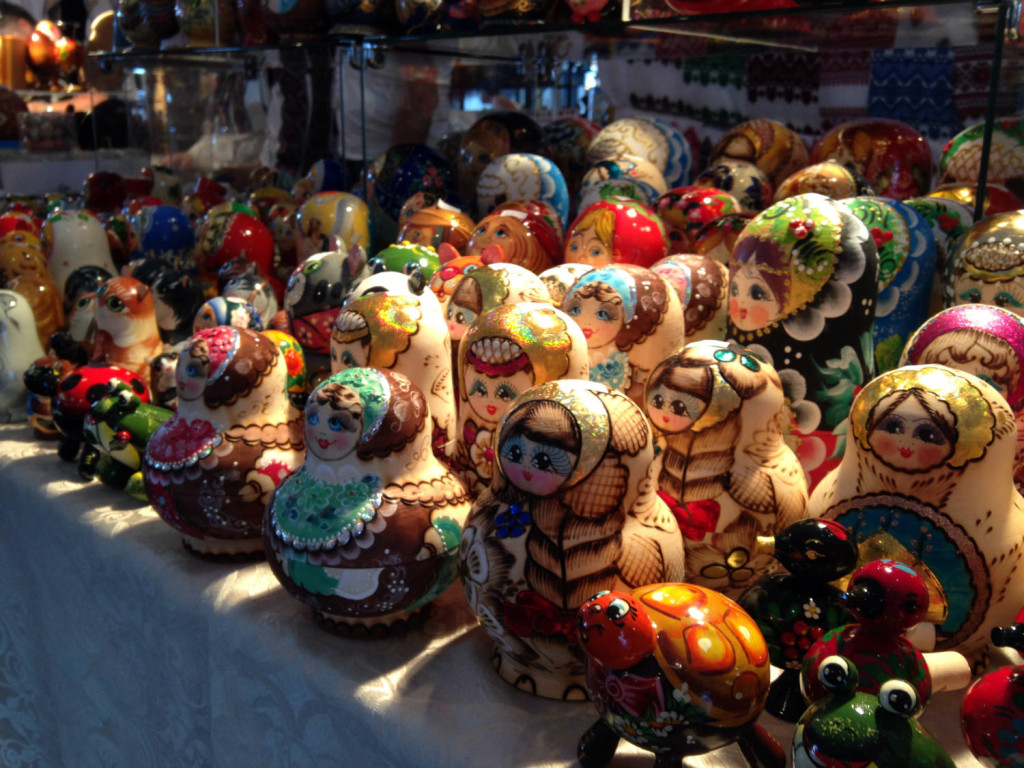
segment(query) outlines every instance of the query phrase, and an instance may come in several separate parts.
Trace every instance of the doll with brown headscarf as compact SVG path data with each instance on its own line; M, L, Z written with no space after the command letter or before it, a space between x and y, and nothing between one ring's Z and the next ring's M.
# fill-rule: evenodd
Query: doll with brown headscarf
M462 582L467 599L495 643L494 662L503 679L531 693L559 699L585 699L584 668L575 637L575 618L578 607L598 590L629 589L640 584L683 579L683 546L677 523L656 494L652 476L653 447L649 425L640 409L623 394L592 382L561 379L532 388L512 402L500 426L492 485L479 496L464 527L460 551Z
M301 464L305 452L300 420L286 393L287 367L276 343L259 332L221 326L197 332L178 359L177 367L178 414L163 424L147 445L144 474L147 492L160 516L181 534L187 548L202 557L262 555L261 527L264 508L276 486Z

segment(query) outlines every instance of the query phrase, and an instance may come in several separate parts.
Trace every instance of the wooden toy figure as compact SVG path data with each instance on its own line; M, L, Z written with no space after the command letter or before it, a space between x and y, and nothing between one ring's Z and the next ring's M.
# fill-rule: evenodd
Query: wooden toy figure
M975 681L966 692L961 703L961 729L969 750L986 768L1013 768L1024 763L1024 664L1012 664L988 673ZM1024 610L1013 625L993 628L991 635L993 645L1010 648L1020 653L1024 652Z
M801 671L801 685L807 699L813 702L828 694L819 677L819 669L825 659L835 655L840 655L857 665L860 672L857 690L877 694L885 682L894 678L904 680L912 685L922 707L927 704L932 692L932 676L921 652L905 637L905 632L925 618L930 598L924 580L909 567L894 560L873 560L856 569L850 577L846 591L846 606L854 617L854 621L829 630L806 651Z
M398 233L398 242L409 242L415 245L426 245L439 250L442 243L447 243L457 251L462 252L468 243L474 228L474 223L469 215L440 200L436 205L425 207L411 214Z
M751 220L737 241L730 260L730 300L728 336L777 369L791 413L790 441L809 477L809 487L813 487L842 457L843 428L855 391L874 375L873 325L877 282L877 249L866 226L841 205L820 195L807 193L775 204Z
M93 362L105 362L121 366L135 372L149 384L149 360L162 352L163 346L156 318L154 301L152 291L143 283L131 277L115 277L102 284L96 295L95 323L97 331L92 356Z
M22 295L28 302L35 316L37 333L44 349L49 348L50 335L65 328L65 316L62 296L51 279L25 273L6 282L6 288Z
M85 210L69 211L57 210L48 217L44 225L42 242L51 276L63 296L66 279L74 269L87 265L102 267L111 274L117 274L117 269L113 262L106 232L100 220L93 214Z
M24 421L28 418L27 403L29 394L23 377L34 362L45 354L37 333L35 319L27 300L19 294L10 290L0 290L0 422Z
M1024 487L1024 373L1024 317L998 307L984 304L972 304L952 307L938 313L920 327L908 341L900 361L900 365L941 364L973 374L995 387L1012 408L1017 426L1017 442L1014 471L1014 477L1018 490Z
M197 311L193 320L193 334L203 330L219 326L226 326L238 328L245 328L258 331L264 330L264 320L253 304L246 300L235 296L216 296L203 303Z
M480 316L469 328L460 346L459 363L459 422L456 434L456 460L462 478L474 498L489 486L494 475L495 433L507 407L517 396L534 386L558 379L586 379L589 365L586 342L578 326L562 312L548 305L528 302L499 307Z
M669 254L669 237L664 224L651 208L637 201L619 197L614 197L594 203L581 212L570 228L565 243L564 259L568 263L580 263L598 267L624 263L648 267Z
M677 523L654 492L651 477L653 450L649 425L640 409L627 397L600 384L581 380L558 380L529 389L511 403L499 427L492 485L477 498L463 531L460 549L460 570L466 599L495 643L493 662L502 679L527 692L556 699L585 699L584 674L575 627L576 610L590 596L604 589L632 589L651 581L680 580L683 573L683 546Z
M580 607L576 629L587 660L587 685L601 718L580 738L577 753L583 768L599 768L610 762L620 737L656 754L655 767L682 766L681 758L709 752L737 741L748 768L785 768L785 753L772 736L755 721L764 705L770 678L769 650L754 620L738 604L714 591L690 584L661 583L641 587L629 593L614 591L600 593Z
M957 243L950 254L946 280L951 292L947 304L985 303L1001 307L1024 316L1024 227L1024 211L1012 211L987 217L974 224Z
M806 145L796 132L779 122L765 119L757 119L744 122L734 127L721 138L712 151L710 163L722 158L728 158L752 162L769 178L773 186L777 187L782 181L795 172L808 165L809 155Z
M676 290L684 309L685 338L687 343L702 340L725 340L728 315L729 270L725 265L712 258L695 254L678 254L660 260L651 267L652 271L666 279Z
M290 594L313 608L322 626L343 634L374 637L394 632L425 619L424 609L454 581L461 526L471 503L461 483L430 451L431 432L428 408L420 389L402 374L365 368L353 368L333 374L313 391L305 407L306 461L293 476L286 478L267 506L264 535L271 570Z
M644 385L650 372L656 364L682 347L685 342L682 307L675 289L661 277L647 269L629 264L622 264L592 270L582 275L571 287L562 304L562 310L576 321L583 331L590 353L590 379L627 393L637 402L642 402Z
M878 768L955 768L955 763L939 742L915 720L923 707L914 687L904 680L892 679L884 683L877 694L859 691L857 687L859 677L856 664L840 656L831 656L823 660L819 672L819 678L828 695L812 704L801 718L793 735L792 750L794 768L818 768L822 766L869 765Z
M783 440L784 403L781 383L774 369L740 346L724 342L693 342L655 367L647 383L644 405L661 450L655 465L658 491L680 523L687 552L686 580L734 596L775 566L774 558L756 547L758 536L772 536L803 517L807 499L806 481L796 456Z
M509 263L521 266L535 274L539 274L561 260L561 240L558 230L546 219L536 211L504 207L499 208L480 219L464 251L466 256L479 255L488 263Z
M157 323L164 343L170 346L180 345L192 336L193 330L193 323L195 316L205 299L200 282L185 272L173 268L162 273L152 285Z
M198 332L177 360L178 414L164 423L147 443L143 473L148 495L160 516L180 533L187 549L198 556L215 559L244 558L263 555L262 513L272 492L304 459L304 447L301 418L286 396L286 365L276 342L256 331L220 326Z
M754 618L765 637L772 663L782 671L772 683L765 706L768 712L783 720L795 723L806 709L806 702L800 689L800 676L804 655L814 642L830 629L848 623L852 618L844 605L845 593L829 583L846 575L854 569L858 554L856 543L843 526L832 520L811 518L797 521L772 538L759 542L770 549L787 573L775 573L764 576L743 593L738 602Z
M936 650L958 650L974 662L984 650L992 626L1011 622L1024 588L1024 570L1021 565L1024 542L1024 501L1013 485L1012 475L1017 431L1012 412L1003 397L979 377L939 365L906 366L876 377L857 394L849 418L849 434L842 462L811 494L806 514L838 520L851 532L864 554L868 550L908 563L928 583L930 598L945 614L936 627Z
M419 295L374 292L350 299L337 315L331 337L331 365L333 374L349 368L366 367L393 371L420 382L430 413L431 446L439 458L450 457L454 454L457 416L451 365L451 342L440 306L430 291Z
M579 277L592 270L592 266L579 263L566 263L557 265L542 272L539 276L547 288L552 301L556 306L560 306L569 290Z

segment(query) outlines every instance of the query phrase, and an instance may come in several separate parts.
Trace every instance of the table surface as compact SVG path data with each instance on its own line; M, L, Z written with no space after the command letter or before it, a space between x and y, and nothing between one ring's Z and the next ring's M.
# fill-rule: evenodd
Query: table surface
M184 550L177 534L151 509L97 483L79 482L75 466L59 460L55 444L35 442L27 425L0 427L0 765L151 766L366 766L573 766L577 738L597 717L590 704L557 702L529 696L503 683L488 665L490 643L455 585L436 602L427 625L402 637L374 641L337 638L316 626L308 609L284 593L265 562L226 566L198 560ZM948 747L959 768L979 768L960 736L957 713L961 693L936 694L921 722ZM743 766L737 747L685 761L690 768ZM651 766L652 756L622 744L610 767ZM788 751L792 727L766 715L761 718Z

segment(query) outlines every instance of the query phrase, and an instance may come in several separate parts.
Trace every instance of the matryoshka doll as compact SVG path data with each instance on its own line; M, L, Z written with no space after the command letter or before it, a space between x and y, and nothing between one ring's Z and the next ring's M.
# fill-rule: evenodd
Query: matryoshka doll
M651 270L665 279L676 289L683 307L685 327L685 339L687 343L702 340L724 340L726 336L726 326L728 315L729 272L726 266L712 258L693 254L678 254L661 260L652 265Z
M430 451L431 432L427 404L419 388L402 374L365 368L353 368L333 374L312 392L305 408L306 460L296 473L284 481L267 506L263 536L271 569L288 592L313 609L320 624L346 635L377 637L423 621L425 607L454 581L460 532L471 503L461 483Z
M651 477L653 449L649 424L640 409L626 396L597 383L563 379L531 388L511 403L498 431L495 471L491 486L479 496L465 524L460 547L460 571L466 599L495 643L492 661L502 679L523 690L552 699L585 699L585 669L574 628L577 608L600 590L628 589L653 581L682 581L683 545L676 521L655 493Z
M560 306L569 290L579 277L593 269L590 265L578 263L562 263L542 272L539 276L547 288L554 306Z
M469 215L440 200L434 205L423 208L410 215L401 228L398 235L398 242L407 242L417 245L431 246L439 251L442 243L447 243L461 253L467 246L475 226Z
M756 547L758 536L772 536L804 516L808 486L798 459L782 438L786 414L781 383L774 369L742 347L722 341L693 342L655 367L646 385L645 407L661 449L656 466L658 491L680 523L687 552L686 581L708 587L734 597L774 566L773 556Z
M774 198L775 203L794 196L810 193L822 194L836 200L846 199L862 195L874 195L876 190L852 167L833 160L824 160L801 169L788 177L777 186Z
M453 455L456 430L456 408L451 365L451 342L440 306L433 294L427 291L417 295L374 291L348 300L336 317L331 336L331 367L333 373L355 367L368 367L400 373L412 380L421 381L431 420L431 444L437 456L444 459Z
M356 244L372 251L372 224L369 206L353 194L345 192L321 192L314 195L302 204L297 215L298 229L297 254L300 262L317 253L333 250L346 251Z
M49 278L31 274L23 274L8 280L5 284L6 288L22 295L29 303L35 317L37 334L44 349L48 348L51 334L64 328L65 324L65 316L62 297L53 282Z
M766 175L775 188L789 176L808 165L809 155L806 145L796 132L779 122L765 119L754 119L735 126L720 139L711 153L711 164L722 158L752 162Z
M948 308L938 313L918 329L908 341L900 360L900 365L939 364L971 373L995 387L1006 400L1014 413L1017 426L1017 442L1014 477L1018 490L1024 487L1024 318L1002 308L979 303Z
M586 158L590 166L602 161L625 157L651 162L661 174L668 189L691 183L695 168L695 157L689 143L680 131L665 121L655 118L640 118L634 117L616 120L601 130L588 147Z
M650 371L662 360L685 345L684 323L681 303L675 289L659 275L638 266L623 264L593 270L582 275L570 289L561 307L582 329L588 345L590 361L590 379L626 393L637 402L642 402L643 389Z
M865 225L845 208L824 196L809 193L774 204L752 220L738 239L730 261L730 300L728 336L773 366L779 374L791 413L790 441L808 474L811 489L841 459L844 424L856 390L872 378L874 371L873 325L878 271L876 246Z
M63 296L66 281L71 272L79 267L88 265L101 267L111 274L118 274L113 261L106 232L100 220L93 214L84 210L58 210L47 218L43 226L42 243L52 278Z
M469 328L460 346L459 363L459 392L456 461L462 478L472 495L476 496L489 486L494 474L495 437L499 423L509 404L518 396L533 386L560 379L586 379L589 367L586 342L577 324L559 310L551 306L529 302L499 307L480 316Z
M637 201L617 197L594 203L583 211L571 225L565 243L564 259L568 263L581 263L596 267L602 267L614 264L633 264L647 268L669 254L669 236L663 223L651 208Z
M537 212L506 207L496 210L479 221L465 249L465 255L480 255L489 261L515 264L537 274L553 266L561 258L561 238L556 228Z
M279 257L273 234L256 216L241 212L210 212L199 232L197 251L200 279L208 283L214 283L219 269L235 258L244 257L253 262L259 275L272 283L276 293L283 294L283 284L274 272L275 263Z
M252 303L241 298L233 296L216 296L203 303L197 311L193 321L193 334L201 330L221 326L229 326L239 328L246 328L258 331L264 330L264 322L261 315Z
M476 186L477 208L480 214L491 213L497 205L510 200L536 200L553 206L562 220L567 221L569 214L570 202L567 184L560 169L548 158L533 153L519 152L504 155L493 159L482 171Z
M149 497L160 516L180 533L187 549L199 556L218 558L257 556L263 552L262 526L264 509L274 489L303 462L304 448L301 418L286 395L287 366L276 342L258 332L221 326L196 333L177 362L178 414L164 423L147 444L143 475Z
M152 292L144 283L129 277L115 277L103 283L97 292L95 314L96 336L91 358L93 362L106 362L120 366L138 374L148 385L150 381L149 360L163 352L163 344L156 318L155 305Z
M654 204L654 209L666 228L673 253L685 253L694 251L694 239L702 227L720 216L741 211L740 205L737 199L724 190L706 186L699 187L684 187L670 190L658 197Z
M25 421L28 417L27 405L29 394L24 381L24 374L36 360L43 357L45 353L37 334L34 316L27 300L19 294L10 290L0 290L0 422Z
M946 279L951 295L948 305L974 303L990 304L1004 308L1016 314L1024 315L1024 211L1013 211L990 216L974 224L957 243L950 255Z
M957 650L976 663L985 649L991 627L1011 622L1019 607L1024 581L1022 558L1024 535L1024 501L1013 485L1013 465L1017 431L1012 411L999 393L983 380L965 372L932 364L899 368L875 378L858 393L849 416L849 434L842 462L811 494L806 515L836 519L858 540L863 558L866 548L907 564L929 584L929 596L945 616L936 627L936 651Z
M476 209L475 195L477 183L484 169L493 159L512 152L540 153L543 147L543 137L539 125L525 113L512 111L501 111L486 114L476 121L462 137L459 145L457 169L461 199L468 205L471 213Z
M1021 154L1024 141L1024 121L1018 116L995 121L991 126L991 141L987 163L987 180L989 184L1003 184L1018 196L1024 195L1024 159ZM986 124L980 123L965 129L951 139L943 149L938 168L939 174L937 185L952 183L965 183L976 188L979 179Z

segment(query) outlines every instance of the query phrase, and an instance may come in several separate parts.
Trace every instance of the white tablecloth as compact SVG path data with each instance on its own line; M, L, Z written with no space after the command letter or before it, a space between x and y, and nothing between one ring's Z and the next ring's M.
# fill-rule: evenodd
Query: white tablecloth
M467 607L457 584L438 600L426 626L403 637L374 641L340 639L317 627L307 609L283 592L266 564L224 565L199 561L184 551L177 534L152 511L97 483L80 483L74 465L59 461L53 444L35 443L27 426L0 427L0 765L90 766L575 766L575 741L596 717L591 705L548 701L527 695L503 683L488 665L490 643ZM964 746L957 721L958 693L936 695L922 721L951 751L961 768L979 768ZM734 745L711 756L686 761L691 768L737 768L743 764ZM653 758L621 744L612 767L651 766ZM787 748L791 727L765 716L763 720Z

